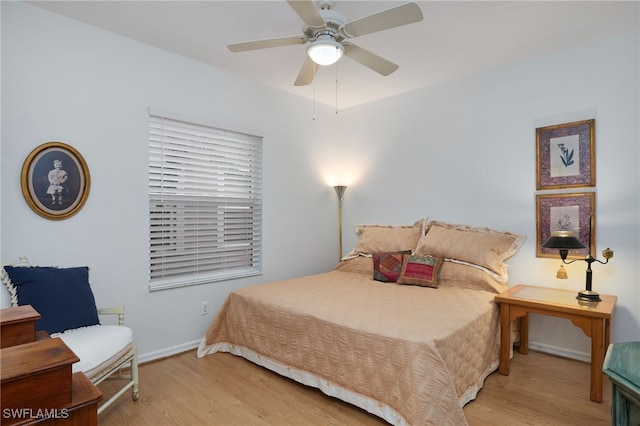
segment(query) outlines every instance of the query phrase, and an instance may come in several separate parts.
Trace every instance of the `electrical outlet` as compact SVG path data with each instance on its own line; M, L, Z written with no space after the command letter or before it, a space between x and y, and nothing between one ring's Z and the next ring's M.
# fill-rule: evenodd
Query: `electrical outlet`
M208 301L202 301L201 304L201 315L208 315L209 312L208 307Z

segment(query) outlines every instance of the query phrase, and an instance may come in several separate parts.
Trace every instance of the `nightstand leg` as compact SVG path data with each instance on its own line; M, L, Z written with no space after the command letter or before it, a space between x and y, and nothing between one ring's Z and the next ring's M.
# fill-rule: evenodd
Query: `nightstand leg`
M500 362L499 369L499 373L505 375L509 375L510 369L511 336L510 307L509 303L500 303L500 315L501 337Z
M603 380L603 374L602 369L604 358L604 347L605 333L605 324L605 320L598 318L591 318L591 379L590 400L597 402L602 402Z
M520 320L520 327L519 331L520 333L520 343L518 352L522 354L528 354L528 328L529 330L528 321L528 313L518 319Z

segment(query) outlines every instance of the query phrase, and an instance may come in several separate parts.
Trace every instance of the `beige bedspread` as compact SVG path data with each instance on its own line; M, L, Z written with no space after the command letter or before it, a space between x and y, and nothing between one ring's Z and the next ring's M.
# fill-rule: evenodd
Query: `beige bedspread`
M335 270L326 273L249 287L232 292L203 338L198 351L198 357L221 351L234 353L300 382L320 388L324 392L365 409L393 424L424 425L467 425L462 408L469 401L474 399L486 376L497 368L499 356L499 313L492 292L448 286L432 288L378 282L363 274Z

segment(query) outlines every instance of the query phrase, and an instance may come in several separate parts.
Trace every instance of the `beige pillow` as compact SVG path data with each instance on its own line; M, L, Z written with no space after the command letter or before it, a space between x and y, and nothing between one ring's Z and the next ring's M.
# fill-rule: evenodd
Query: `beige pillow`
M438 276L438 282L441 287L453 287L488 291L496 293L500 293L508 288L507 284L503 284L494 279L488 274L482 270L476 267L459 263L455 263L448 260L441 265Z
M372 257L367 257L357 256L354 258L340 261L338 265L333 269L348 272L360 273L370 275L373 268L373 261Z
M343 257L343 261L359 256L371 257L373 253L378 253L395 252L409 250L413 252L416 248L420 239L423 235L426 219L421 219L412 225L402 226L376 225L362 225L357 227L356 230L359 240L356 246L350 253Z
M503 261L514 255L524 243L525 236L507 232L498 231L488 228L474 228L468 225L456 225L433 221L428 224L426 233L419 243L415 253L420 256L431 255L466 263L486 269L492 277L501 282L506 282L508 266Z

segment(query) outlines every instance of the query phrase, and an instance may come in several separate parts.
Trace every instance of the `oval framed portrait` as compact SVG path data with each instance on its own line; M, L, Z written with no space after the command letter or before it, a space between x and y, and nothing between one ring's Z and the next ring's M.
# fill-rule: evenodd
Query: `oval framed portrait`
M52 220L60 220L68 218L76 214L85 203L88 197L90 186L90 175L86 162L80 153L72 147L62 142L47 142L34 149L28 156L23 165L21 175L21 184L24 197L31 209L39 215Z

